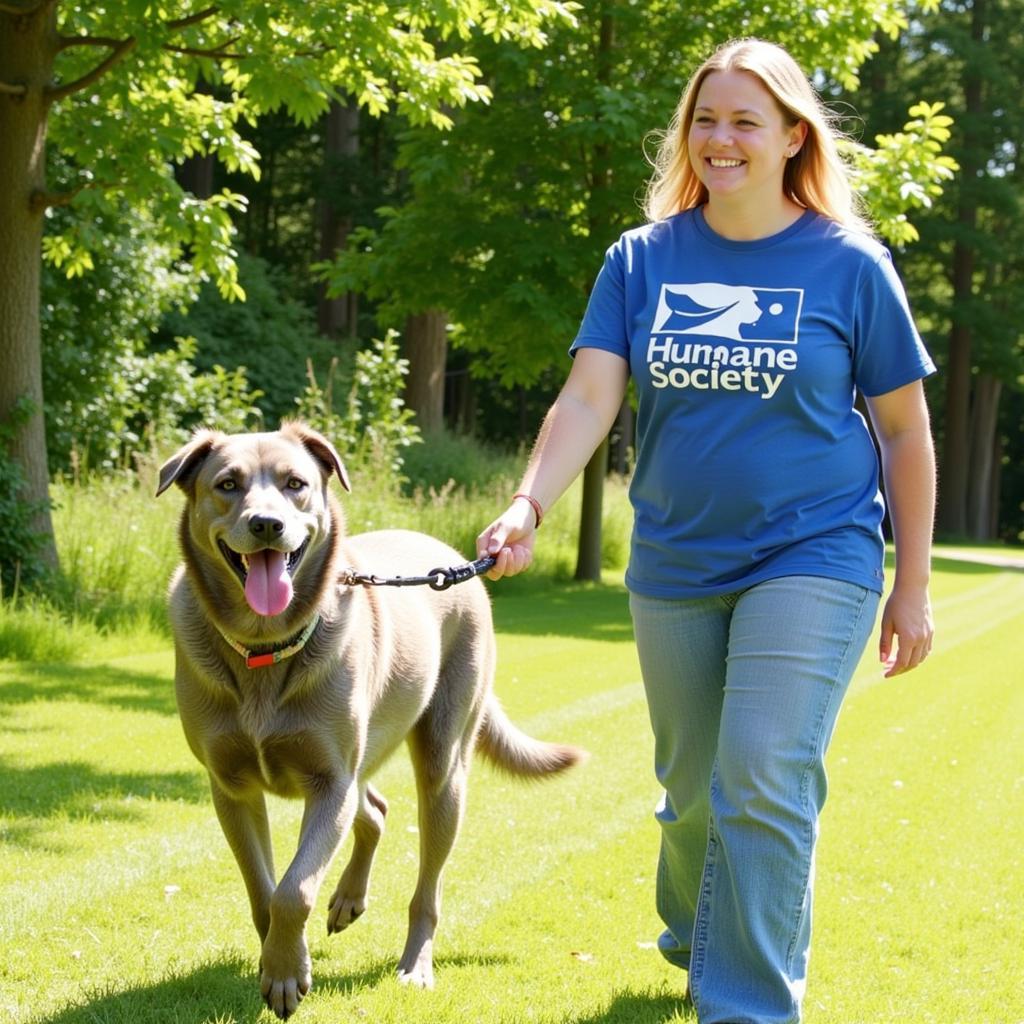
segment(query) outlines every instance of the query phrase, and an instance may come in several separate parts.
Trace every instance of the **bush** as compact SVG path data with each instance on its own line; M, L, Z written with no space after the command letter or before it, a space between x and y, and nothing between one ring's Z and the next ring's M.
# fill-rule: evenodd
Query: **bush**
M194 339L179 339L176 348L158 352L117 354L113 362L114 372L106 390L76 411L78 440L71 459L76 476L100 469L106 472L132 467L138 458L181 445L196 426L208 425L229 431L242 431L261 426L262 418L255 404L260 392L251 391L243 368L228 371L218 366L208 373L199 373L192 362L195 351Z
M197 343L192 360L199 371L212 372L216 366L245 368L248 381L260 391L256 402L266 423L274 428L283 417L294 414L296 400L307 386L307 363L312 363L316 374L325 374L333 359L343 354L339 343L318 334L311 310L291 297L285 279L264 260L243 252L238 255L239 282L247 295L244 302L229 303L222 298L213 284L204 285L196 302L186 313L172 312L165 317L161 333L162 344L170 346L172 337L193 337ZM342 373L349 377L349 361L343 360Z
M124 418L117 412L115 398L123 389L124 361L142 353L166 310L195 298L185 272L175 268L174 256L166 246L154 240L155 229L139 211L126 207L118 221L100 219L94 227L104 240L92 253L92 270L77 276L68 276L67 268L44 262L41 300L44 387L48 453L51 472L68 471L74 464L96 468L113 467L123 460L123 444L117 428ZM48 212L48 232L58 234L74 222L75 210L56 208Z
M383 340L374 340L369 348L357 353L352 381L343 407L334 392L336 361L332 361L323 388L318 382L311 363L307 367L308 383L293 412L334 442L345 460L368 463L396 475L402 471L404 450L421 442L420 431L413 421L414 413L406 408L402 394L409 361L400 358L396 332L390 331Z
M512 454L497 447L468 436L444 432L433 434L422 444L410 448L404 453L403 472L406 478L405 493L412 494L418 489L426 490L442 488L451 483L460 488L473 490L490 487L497 478L511 479L520 476L525 466L525 456L521 453Z

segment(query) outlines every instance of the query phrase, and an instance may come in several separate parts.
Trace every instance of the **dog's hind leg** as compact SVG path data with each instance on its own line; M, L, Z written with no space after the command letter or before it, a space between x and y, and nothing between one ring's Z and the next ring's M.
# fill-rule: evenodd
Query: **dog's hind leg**
M366 909L370 873L376 849L384 830L388 803L378 791L368 784L360 791L360 802L353 825L354 843L352 854L348 863L331 898L328 911L327 928L329 934L342 931L364 913Z
M398 966L399 982L422 988L433 988L433 940L439 918L443 868L456 839L463 813L473 729L449 742L433 733L435 713L429 710L409 738L418 789L420 844L420 861L418 881L409 909L409 930L405 947Z

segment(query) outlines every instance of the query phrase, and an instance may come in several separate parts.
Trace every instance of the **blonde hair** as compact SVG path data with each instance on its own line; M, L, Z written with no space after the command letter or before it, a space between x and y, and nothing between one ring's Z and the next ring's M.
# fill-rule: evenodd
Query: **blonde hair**
M786 162L782 189L788 198L845 226L871 233L871 229L861 212L859 198L850 186L847 169L838 151L834 119L793 58L783 47L760 39L737 39L721 46L690 78L652 164L655 170L645 196L644 211L650 221L658 221L707 202L708 192L690 164L687 143L700 87L711 72L740 71L755 75L775 100L788 125L805 122L808 134L797 154Z

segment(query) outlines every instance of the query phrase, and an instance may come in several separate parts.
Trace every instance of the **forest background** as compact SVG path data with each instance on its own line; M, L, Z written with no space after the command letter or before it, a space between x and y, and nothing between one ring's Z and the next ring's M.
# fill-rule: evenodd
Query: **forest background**
M273 428L282 416L301 413L334 435L350 457L380 464L405 486L462 486L484 465L528 445L566 370L566 353L606 246L642 218L639 205L655 131L667 124L686 78L714 46L733 36L759 35L785 44L813 77L848 136L846 151L880 235L891 245L924 338L940 367L928 390L941 459L939 532L947 539L1024 540L1024 180L1021 167L1024 7L1015 0L827 0L767 5L746 0L557 2L428 0L401 6L370 1L266 4L235 0L208 6L129 0L113 5L0 0L0 513L3 592L52 580L58 560L48 505L53 480L119 479L169 452L201 421L228 429ZM577 577L596 578L600 570L601 493L608 473L629 474L633 408L628 404L584 477Z

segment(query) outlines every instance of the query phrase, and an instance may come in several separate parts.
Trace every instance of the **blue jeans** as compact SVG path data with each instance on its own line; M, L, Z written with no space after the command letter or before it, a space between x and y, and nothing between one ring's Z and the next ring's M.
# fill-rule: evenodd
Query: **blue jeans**
M630 604L655 741L656 774L665 792L656 812L662 835L656 887L658 911L667 927L658 944L666 958L689 971L688 984L701 1024L795 1024L799 1021L809 950L815 843L827 786L823 761L844 695L873 626L879 595L854 584L819 577L797 576L766 581L738 593L693 600L668 600L632 595Z

